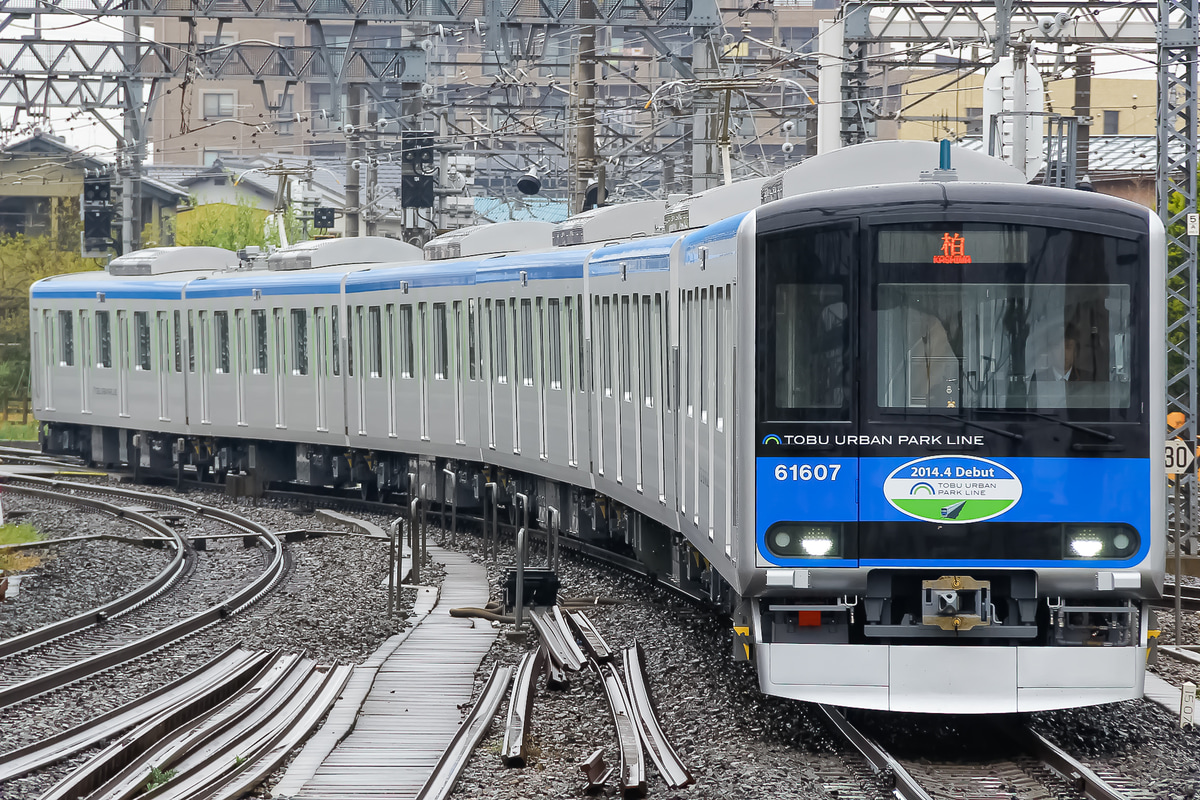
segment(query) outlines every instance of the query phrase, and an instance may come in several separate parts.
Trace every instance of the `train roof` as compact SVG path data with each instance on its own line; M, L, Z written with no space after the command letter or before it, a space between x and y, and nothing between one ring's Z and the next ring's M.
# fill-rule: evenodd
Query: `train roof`
M830 221L867 214L927 213L931 210L970 207L993 216L1031 225L1060 223L1072 226L1086 225L1145 230L1151 212L1139 204L1098 193L1025 184L950 182L922 182L834 189L786 198L765 205L756 210L758 233L767 233L817 221Z

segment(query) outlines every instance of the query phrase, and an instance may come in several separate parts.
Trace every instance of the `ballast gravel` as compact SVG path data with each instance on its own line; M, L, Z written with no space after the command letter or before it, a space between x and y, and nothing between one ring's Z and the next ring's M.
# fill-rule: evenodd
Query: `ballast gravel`
M287 652L303 652L321 663L360 663L387 638L401 630L411 609L412 593L402 593L399 614L387 618L387 542L358 536L330 535L286 544L290 567L280 584L250 609L198 633L183 642L64 689L0 711L0 760L3 753L95 716L141 696L197 668L235 643L249 649L281 649ZM274 530L330 530L331 526L306 513L298 514L269 503L253 505L212 494L188 494L188 499L225 506ZM82 761L82 757L0 786L0 798L32 798L40 795ZM216 555L226 548L242 548L241 539L211 540L206 555ZM431 572L427 579L437 580L437 572Z
M122 541L94 539L11 551L11 555L30 562L30 566L13 572L21 577L19 593L0 604L0 639L13 637L106 604L144 585L168 563L171 557L171 551ZM100 534L141 537L144 531L128 522L63 506L49 507L15 493L5 495L5 513L24 512L19 521L32 525L45 540Z

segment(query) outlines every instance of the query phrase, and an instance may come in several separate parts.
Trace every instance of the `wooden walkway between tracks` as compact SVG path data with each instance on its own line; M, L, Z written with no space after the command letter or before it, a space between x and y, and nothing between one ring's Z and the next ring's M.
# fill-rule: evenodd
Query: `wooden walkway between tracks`
M382 664L360 709L353 731L334 748L299 790L281 796L277 788L275 797L286 796L306 800L401 800L415 798L458 728L463 715L459 707L470 703L475 672L497 635L488 622L449 617L449 609L462 606L484 607L490 597L485 569L465 555L430 546L431 559L445 565L446 572L437 605Z

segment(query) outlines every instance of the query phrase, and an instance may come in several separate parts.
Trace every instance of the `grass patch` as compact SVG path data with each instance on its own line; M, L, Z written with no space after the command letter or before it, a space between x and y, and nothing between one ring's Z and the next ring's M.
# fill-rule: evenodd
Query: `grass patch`
M38 422L31 419L28 423L12 422L6 420L0 419L0 440L11 441L38 441Z
M151 770L148 783L146 785L146 792L152 791L160 786L164 785L177 776L177 770L162 770L155 765Z
M27 523L0 525L0 545L19 544L41 540L41 536L33 526ZM20 572L36 566L40 563L40 558L18 551L6 552L0 551L0 569L9 572Z

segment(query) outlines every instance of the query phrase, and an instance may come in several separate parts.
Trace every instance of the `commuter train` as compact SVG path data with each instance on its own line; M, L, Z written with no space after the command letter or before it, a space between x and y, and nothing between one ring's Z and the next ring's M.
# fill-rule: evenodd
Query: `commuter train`
M998 161L957 147L953 169L941 170L933 143L891 142L864 145L816 157L772 178L737 183L675 202L650 201L600 208L560 224L504 223L446 233L424 247L372 238L307 242L261 258L209 248L155 249L120 257L106 271L49 277L31 287L34 400L45 450L160 473L234 474L249 487L273 481L422 494L430 503L479 508L492 481L506 507L525 494L533 525L604 545L689 588L704 591L732 615L734 656L754 661L764 693L848 706L923 712L1017 712L1111 702L1142 695L1148 600L1162 593L1165 539L1161 443L1165 430L1165 231L1146 208L1094 193L1025 185L1024 176Z

